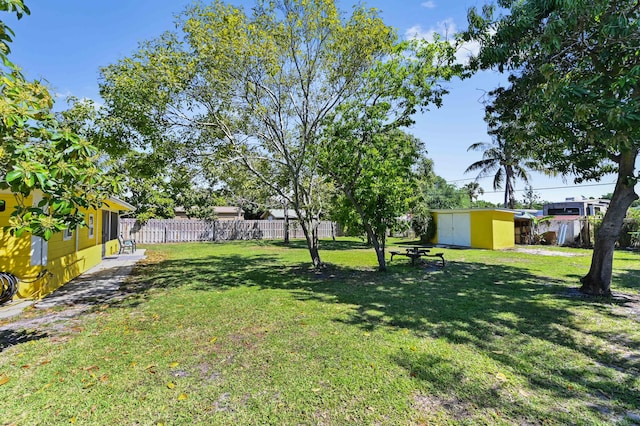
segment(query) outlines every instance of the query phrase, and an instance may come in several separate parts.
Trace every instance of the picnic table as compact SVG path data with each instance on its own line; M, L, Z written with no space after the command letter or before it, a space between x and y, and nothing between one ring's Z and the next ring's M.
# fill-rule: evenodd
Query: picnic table
M415 265L417 260L421 259L423 257L435 257L440 259L440 265L438 266L445 267L444 253L440 252L432 253L431 250L432 247L428 246L412 245L410 246L398 246L398 248L404 250L390 250L391 257L390 261L393 261L394 256L405 256L411 259L411 265Z

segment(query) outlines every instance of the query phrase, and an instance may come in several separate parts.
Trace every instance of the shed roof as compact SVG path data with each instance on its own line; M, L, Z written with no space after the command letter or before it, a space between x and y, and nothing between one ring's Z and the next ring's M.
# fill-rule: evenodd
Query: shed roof
M496 211L516 214L518 211L513 210L509 209L499 208L470 208L466 209L435 209L430 211L437 213L463 213L483 211Z

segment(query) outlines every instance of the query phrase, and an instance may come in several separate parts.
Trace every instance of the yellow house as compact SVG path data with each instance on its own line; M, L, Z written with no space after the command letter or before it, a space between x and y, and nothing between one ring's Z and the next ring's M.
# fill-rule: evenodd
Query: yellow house
M119 248L118 235L118 222L119 212L133 210L133 206L123 201L113 197L107 200L100 209L90 209L85 212L85 219L88 226L55 234L49 241L26 233L19 238L14 237L2 229L8 225L8 222L16 200L11 192L0 191L0 272L11 273L20 280L17 293L13 298L30 298L39 299L96 265L106 256L118 253ZM26 202L35 205L40 201L41 195L37 192L29 196Z
M514 211L501 209L461 209L457 210L433 210L437 228L434 242L439 244L496 250L515 247L515 240Z

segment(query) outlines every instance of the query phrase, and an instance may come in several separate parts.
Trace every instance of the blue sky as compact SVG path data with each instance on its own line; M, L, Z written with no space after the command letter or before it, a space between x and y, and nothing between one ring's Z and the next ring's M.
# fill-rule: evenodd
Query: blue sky
M131 54L141 41L152 39L167 30L174 30L174 16L184 10L191 0L114 0L107 1L84 0L25 0L32 13L19 21L3 16L16 33L10 58L21 67L29 79L45 79L58 97L58 108L64 108L64 98L70 95L100 101L98 90L99 68ZM448 84L451 93L445 98L443 107L416 116L416 124L409 131L425 142L429 157L433 159L436 172L450 182L460 186L475 179L475 174L464 174L464 170L473 162L481 159L481 152L467 152L468 146L476 142L489 142L483 117L484 108L480 101L484 93L506 81L506 77L495 72L484 72L464 81L455 81ZM453 33L466 28L466 14L470 7L482 8L484 0L368 0L365 4L380 10L384 21L395 28L402 37L421 35L426 36L433 31ZM614 176L607 177L599 184L594 182L576 186L570 177L565 183L560 178L553 179L537 174L532 174L532 185L544 200L560 201L569 196L598 197L613 190ZM502 202L502 191L493 192L489 178L479 181L486 192L482 199L493 202ZM355 1L338 0L339 8L348 12ZM250 8L254 0L243 0L229 2ZM525 186L519 181L516 189L523 190ZM522 192L517 192L517 198L522 199Z

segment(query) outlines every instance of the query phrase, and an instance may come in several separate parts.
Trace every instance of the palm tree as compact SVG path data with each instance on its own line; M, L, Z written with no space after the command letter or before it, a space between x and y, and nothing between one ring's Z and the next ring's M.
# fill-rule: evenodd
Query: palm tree
M497 135L492 143L488 143L480 142L472 144L466 151L481 151L483 154L482 160L477 161L470 165L465 171L465 173L476 171L480 171L475 180L493 175L493 190L502 189L504 183L504 207L513 209L515 206L515 182L516 178L520 179L527 184L529 183L529 175L525 166L521 165L522 159L516 155L515 151L510 145Z
M484 190L477 181L473 181L475 182L470 182L463 186L463 188L469 196L471 204L472 203L478 199L479 195L480 195L484 194Z

